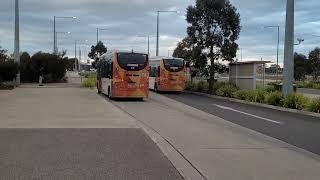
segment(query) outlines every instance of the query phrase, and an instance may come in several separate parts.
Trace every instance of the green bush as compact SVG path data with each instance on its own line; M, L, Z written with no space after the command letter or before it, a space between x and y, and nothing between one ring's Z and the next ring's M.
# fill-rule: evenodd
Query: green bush
M82 87L88 88L92 88L96 87L96 82L97 84L96 78L85 78L82 82Z
M196 91L197 87L197 84L190 81L186 82L186 84L185 89L189 91Z
M197 84L196 92L197 91L198 92L207 93L209 88L209 84L205 81L199 81Z
M11 61L1 61L0 64L0 84L3 81L11 81L15 78L18 71L18 66L15 62Z
M236 86L228 82L215 82L213 85L212 90L208 93L212 94L217 95L217 90L224 86L231 85Z
M312 100L308 106L308 110L312 112L319 113L320 113L320 97L317 98Z
M238 90L240 91L236 91L233 95L234 98L242 100L247 100L249 92L248 90Z
M305 88L316 89L320 89L320 82L315 82L311 81L309 82L297 82L297 87L300 88Z
M283 105L283 96L281 92L270 92L272 93L268 93L266 96L266 103L270 105L281 106Z
M216 91L216 95L225 97L229 97L229 98L233 97L234 93L239 90L237 87L231 84L226 84L222 86Z
M264 103L265 101L265 97L267 93L264 89L258 89L254 91L255 95L255 102L260 103Z
M302 95L303 94L297 94L294 93L290 94L286 97L284 98L283 102L283 106L287 108L302 110L305 109L308 103L308 98Z

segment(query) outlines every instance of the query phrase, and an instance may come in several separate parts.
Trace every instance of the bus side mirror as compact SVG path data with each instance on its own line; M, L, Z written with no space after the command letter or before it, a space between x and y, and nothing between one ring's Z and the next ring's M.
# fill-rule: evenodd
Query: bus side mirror
M186 67L189 68L191 67L190 62L186 62Z

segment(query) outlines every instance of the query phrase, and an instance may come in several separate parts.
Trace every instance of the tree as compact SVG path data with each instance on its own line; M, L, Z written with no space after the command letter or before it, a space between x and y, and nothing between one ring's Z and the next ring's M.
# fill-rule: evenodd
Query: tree
M318 80L318 78L320 74L320 48L316 47L314 50L309 53L309 60L307 64L308 64L311 69L311 72L310 73L312 74L314 81Z
M176 49L174 50L173 57L183 58L187 62L194 67L202 71L206 68L207 62L207 60L205 56L201 54L201 49L193 46L192 42L191 44L191 39L187 37L180 42L178 44Z
M235 7L231 4L229 0L196 0L196 6L189 6L187 9L187 22L190 24L187 30L188 36L190 39L193 49L196 54L204 56L206 60L210 60L210 74L209 89L212 90L214 79L215 66L214 65L216 60L221 60L232 61L236 56L238 45L235 41L239 38L240 30L241 30L240 23L240 15Z
M307 57L305 55L296 53L294 55L294 74L295 80L304 80L307 72Z
M95 66L97 62L97 58L107 52L107 47L102 43L104 42L99 41L97 45L96 46L92 46L91 48L91 52L89 52L88 57L89 57L94 60L95 60L92 64L92 65L95 69Z
M7 51L7 50L2 49L1 45L0 47L0 62L4 62L7 58L7 53L6 55Z

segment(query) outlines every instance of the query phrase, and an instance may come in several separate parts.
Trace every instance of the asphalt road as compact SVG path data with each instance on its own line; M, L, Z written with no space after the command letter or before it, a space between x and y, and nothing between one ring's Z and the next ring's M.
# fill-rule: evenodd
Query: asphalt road
M234 123L261 133L270 136L314 153L320 155L320 145L319 141L320 137L320 119L318 118L273 110L260 107L225 101L224 100L208 98L206 97L186 93L182 94L166 94L165 96L173 99L198 109L214 115Z

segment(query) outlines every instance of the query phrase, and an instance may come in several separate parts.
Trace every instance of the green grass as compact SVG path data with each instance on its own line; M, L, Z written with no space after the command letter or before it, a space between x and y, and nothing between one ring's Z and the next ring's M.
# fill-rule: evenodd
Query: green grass
M84 78L82 81L82 87L87 88L91 88L92 89L96 87L96 82L97 84L96 77L90 77L88 78Z

